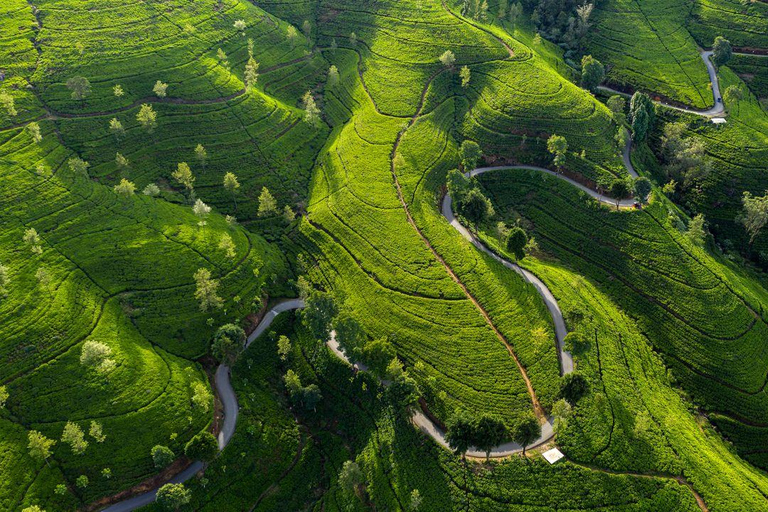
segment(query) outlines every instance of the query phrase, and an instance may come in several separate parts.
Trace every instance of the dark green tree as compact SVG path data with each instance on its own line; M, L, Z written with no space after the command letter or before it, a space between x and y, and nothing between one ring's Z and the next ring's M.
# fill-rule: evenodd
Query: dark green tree
M585 377L578 373L570 373L563 376L560 383L560 396L565 399L570 403L574 405L584 396L589 392L589 384Z
M652 185L649 179L645 177L638 177L634 182L634 193L637 199L642 203L646 203L649 195L652 190Z
M475 429L475 420L469 413L463 410L457 410L447 423L447 428L445 436L450 447L456 454L460 454L464 460L466 453L474 439Z
M582 72L581 83L583 87L590 91L594 91L598 85L602 82L605 77L605 67L596 59L595 59L590 55L585 55L582 59L581 63L582 67Z
M515 227L510 230L506 244L507 250L513 254L517 260L522 260L525 256L524 248L528 242L528 237L525 231L519 227Z
M458 213L474 224L479 224L485 221L489 218L494 215L494 210L490 202L478 188L474 188L469 191L461 202L457 206Z
M215 437L210 432L201 432L194 436L185 446L185 455L192 460L199 460L207 463L213 460L218 453L219 449L218 443Z
M474 434L472 444L486 453L486 459L488 460L492 449L502 443L508 434L505 424L498 418L484 413L477 421L474 430Z
M171 511L177 511L190 502L191 498L191 492L182 484L176 484L170 483L164 485L158 489L156 496L156 501L163 509Z
M622 198L626 197L629 191L629 187L625 179L616 178L611 184L610 189L610 193L614 198L616 202L616 207L618 210L620 202Z
M218 329L215 334L211 344L211 353L218 362L230 365L232 365L244 348L246 341L246 335L243 329L233 324L225 324Z
M364 346L361 354L363 362L367 364L372 372L382 378L386 373L387 367L392 359L397 356L395 349L385 336L368 342Z
M513 424L510 431L511 437L515 442L521 445L523 449L522 454L524 456L527 447L541 436L541 426L534 414L531 411L517 418Z
M175 457L173 451L169 448L165 446L161 445L155 445L151 450L151 455L154 464L157 469L162 469L166 467L172 463Z
M633 133L633 137L636 142L640 142L646 139L649 133L652 129L655 121L655 108L649 96L640 92L636 92L632 97L630 103L630 120Z
M330 294L315 290L307 297L305 307L301 314L303 323L310 331L316 339L322 341L323 343L329 339L333 319L337 316L339 309L334 297Z
M482 156L482 152L480 147L476 142L469 140L462 141L459 151L459 157L461 161L462 168L467 172L475 169Z
M717 36L713 43L713 60L716 65L721 66L726 64L732 58L732 47L729 41L721 36Z

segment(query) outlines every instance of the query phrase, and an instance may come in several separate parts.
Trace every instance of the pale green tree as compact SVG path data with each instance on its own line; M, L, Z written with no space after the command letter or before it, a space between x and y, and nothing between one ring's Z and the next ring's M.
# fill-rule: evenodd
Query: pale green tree
M220 285L218 280L212 279L210 271L204 268L200 268L195 272L194 277L196 285L195 298L199 301L201 310L205 312L211 309L218 309L222 307L224 302L222 298L218 296L218 289Z
M270 192L267 187L263 187L259 197L258 216L261 217L266 217L270 216L277 215L278 211L277 206L277 202Z
M71 449L74 454L79 455L85 452L89 444L85 439L83 430L75 423L68 421L65 426L62 434L61 441L64 443L69 444Z

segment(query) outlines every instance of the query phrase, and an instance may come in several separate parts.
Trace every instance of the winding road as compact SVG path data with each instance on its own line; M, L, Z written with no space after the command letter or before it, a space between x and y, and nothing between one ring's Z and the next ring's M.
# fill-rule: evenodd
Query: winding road
M481 251L517 273L534 286L546 305L554 323L561 375L571 373L574 369L573 358L564 348L564 339L567 333L563 317L555 297L542 281L529 271L499 256L488 248L457 220L453 212L451 196L446 193L441 206L442 214L459 233ZM222 404L224 419L218 438L219 449L223 450L229 443L235 431L239 409L237 398L230 381L230 367L222 364L216 370L215 384ZM616 206L616 201L568 177L545 168L533 166L499 166L478 168L466 174L469 178L489 172L515 170L535 171L545 173L567 182L602 203ZM711 60L712 51L699 50L708 70L715 106L705 111L692 109L660 103L669 108L707 117L715 117L725 112L722 102L716 70ZM304 301L300 299L291 299L280 302L267 311L255 330L247 337L246 348L269 328L276 317L283 312L304 308ZM156 488L152 490L106 507L102 512L131 512L156 500ZM416 411L412 418L413 423L440 445L449 448L444 431L421 411ZM512 441L493 448L490 453L490 457L498 458L507 457L522 451L522 446ZM550 415L542 425L541 437L525 448L535 448L554 438L553 419ZM183 471L172 478L169 483L181 483L190 479L205 467L201 461L195 461ZM622 154L624 164L631 177L639 177L630 160L631 141L629 141ZM332 336L327 345L334 354L351 364ZM486 453L473 448L466 453L471 457L484 458ZM631 199L623 199L617 204L621 207L632 207L635 201ZM624 95L628 94L601 86L601 90ZM357 363L358 368L365 369L364 365Z

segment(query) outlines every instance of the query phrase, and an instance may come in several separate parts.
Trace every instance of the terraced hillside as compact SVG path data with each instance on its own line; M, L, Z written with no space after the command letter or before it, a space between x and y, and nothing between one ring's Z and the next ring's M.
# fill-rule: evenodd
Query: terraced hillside
M691 111L713 107L712 83L699 49L716 35L728 35L736 46L761 46L762 7L728 5L733 19L718 20L715 4L611 0L595 6L592 29L582 43L564 52L532 30L539 4L440 0L140 0L7 0L0 13L0 510L31 512L68 510L486 510L747 511L767 508L765 371L768 333L764 276L727 250L742 242L740 195L764 190L766 136L761 57L738 54L718 70L729 122L718 128ZM579 85L571 56L590 52L608 65L608 84L687 107L688 113L660 105L647 142L623 140L626 118ZM668 123L676 122L713 165L700 181L678 194L653 182L650 206L629 210L637 173L665 183L667 170L659 162ZM482 221L469 220L456 194L457 167L499 166L461 183L479 198ZM507 232L519 225L535 238L522 259L507 250ZM687 213L704 212L715 238L694 244ZM565 458L551 466L540 453L557 445ZM568 148L553 161L555 134L564 138ZM472 418L465 444L457 427L466 414ZM767 242L761 234L752 249L758 253ZM466 155L475 141L483 156Z

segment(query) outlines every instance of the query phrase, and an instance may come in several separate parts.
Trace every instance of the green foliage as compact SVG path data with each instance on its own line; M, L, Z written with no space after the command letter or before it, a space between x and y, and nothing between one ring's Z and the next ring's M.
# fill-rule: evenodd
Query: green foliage
M166 510L173 511L177 511L182 507L190 502L191 498L189 490L182 484L166 484L158 489L156 499L157 503Z
M561 379L560 388L560 396L570 403L574 405L589 392L589 384L585 377L579 373L573 373L565 374Z
M523 259L525 256L525 248L528 242L528 237L526 232L521 227L514 227L509 232L507 237L506 248L512 254L519 260Z
M184 452L187 457L192 460L200 460L204 462L209 462L215 458L218 453L219 449L218 443L215 437L209 432L201 432L196 435L185 445Z
M218 361L230 365L235 361L245 345L246 339L246 334L242 328L233 324L225 324L217 329L211 343L211 353Z
M475 141L469 140L463 140L459 149L459 156L462 167L466 173L476 168L483 155L480 146Z
M590 91L594 91L597 86L602 82L605 76L605 69L601 62L589 55L585 55L582 59L581 64L582 69L581 82L582 86Z
M175 457L175 456L172 450L166 446L160 445L155 445L151 450L150 454L152 458L155 468L159 469L163 469L172 463Z
M716 65L721 66L727 64L732 56L732 50L731 43L726 39L718 35L714 40L712 47L713 53L713 60Z

